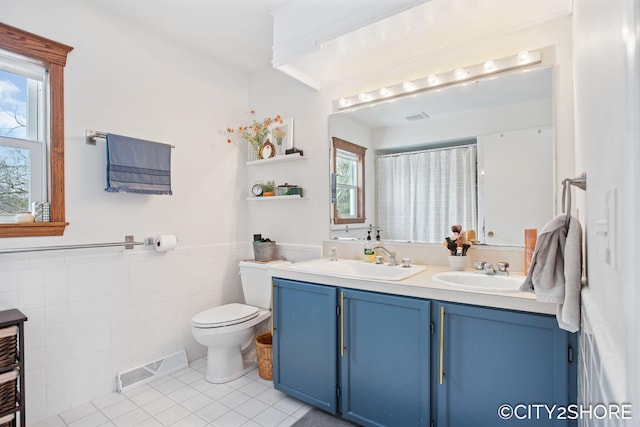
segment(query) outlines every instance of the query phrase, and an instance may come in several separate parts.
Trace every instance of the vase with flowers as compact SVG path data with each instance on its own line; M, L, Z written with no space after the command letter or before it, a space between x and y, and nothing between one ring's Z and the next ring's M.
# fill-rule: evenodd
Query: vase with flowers
M269 126L273 123L282 123L283 121L280 115L276 115L275 117L266 117L262 120L257 120L255 117L255 110L250 110L251 119L251 123L247 125L242 125L236 128L229 127L226 129L227 143L232 143L235 138L239 138L248 142L249 144L249 161L258 160L260 148L264 142L269 130Z

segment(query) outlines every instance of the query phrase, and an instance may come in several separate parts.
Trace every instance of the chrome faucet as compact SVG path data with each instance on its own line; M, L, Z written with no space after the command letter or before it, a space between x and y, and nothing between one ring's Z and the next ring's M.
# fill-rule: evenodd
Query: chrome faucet
M388 258L388 265L393 266L397 265L396 258L396 253L388 250L381 245L375 245L373 249L380 249Z
M496 264L497 270L496 274L501 275L509 275L508 266L509 268L509 263L504 261L502 262L497 262Z
M486 263L484 267L484 271L486 275L495 275L496 273L494 268L490 263Z

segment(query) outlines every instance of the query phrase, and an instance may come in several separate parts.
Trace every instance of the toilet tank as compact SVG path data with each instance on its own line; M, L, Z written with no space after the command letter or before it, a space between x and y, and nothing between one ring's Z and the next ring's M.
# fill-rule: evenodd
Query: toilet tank
M258 262L254 261L241 261L239 265L243 292L245 299L245 303L249 305L265 309L269 309L271 304L271 289L272 285L267 269L272 266L282 264L287 264L291 262L284 261Z

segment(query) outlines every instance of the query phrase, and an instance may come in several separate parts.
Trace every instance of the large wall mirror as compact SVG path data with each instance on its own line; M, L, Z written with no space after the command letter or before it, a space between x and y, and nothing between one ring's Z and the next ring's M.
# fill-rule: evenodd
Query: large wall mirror
M329 117L330 144L333 158L335 138L366 148L364 164L365 218L363 222L345 224L337 218L335 206L331 208L331 238L364 238L368 229L379 230L383 241L439 243L450 233L451 224L462 224L465 230L475 229L479 244L523 246L524 228L541 228L555 213L555 188L554 67L547 66L514 71L420 93L401 97L336 113ZM332 163L332 188L340 180Z

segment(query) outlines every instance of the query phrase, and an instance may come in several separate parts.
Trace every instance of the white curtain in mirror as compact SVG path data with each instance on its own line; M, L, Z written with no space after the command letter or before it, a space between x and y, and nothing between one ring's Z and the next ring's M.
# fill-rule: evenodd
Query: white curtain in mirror
M475 145L383 155L376 156L376 211L379 227L385 240L397 240L435 243L439 243L451 234L451 225L458 224L463 225L463 230L476 229L478 220L477 199L477 149Z

